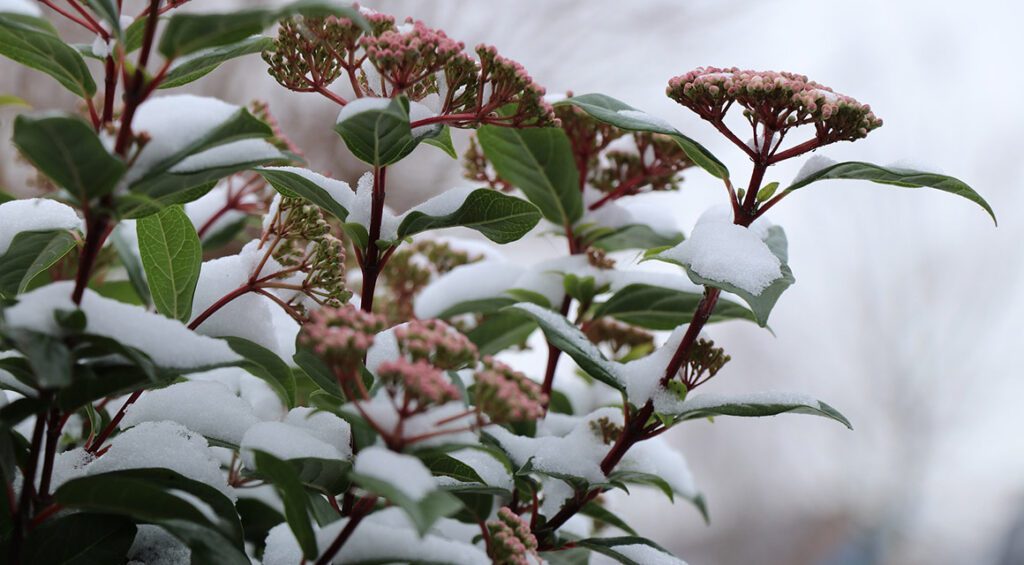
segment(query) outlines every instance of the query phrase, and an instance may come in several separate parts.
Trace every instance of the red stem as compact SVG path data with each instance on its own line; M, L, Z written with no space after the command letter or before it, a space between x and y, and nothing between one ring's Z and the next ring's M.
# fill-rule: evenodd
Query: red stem
M376 502L376 497L371 495L361 499L354 506L346 524L339 534L331 544L317 560L314 565L329 565L335 556L351 536L354 531L361 521L369 514Z
M383 265L380 259L380 251L377 242L380 238L382 219L384 209L386 178L386 167L376 166L374 170L374 181L371 208L371 217L368 242L363 255L361 301L361 309L365 312L372 312L376 283Z

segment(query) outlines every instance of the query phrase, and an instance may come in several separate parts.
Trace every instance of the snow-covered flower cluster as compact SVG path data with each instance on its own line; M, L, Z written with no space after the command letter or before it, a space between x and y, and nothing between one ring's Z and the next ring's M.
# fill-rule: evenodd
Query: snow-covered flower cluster
M420 408L432 405L438 405L461 398L459 390L446 379L442 371L424 359L412 361L402 358L384 362L378 367L378 378L388 387L401 386L407 399L416 401Z
M322 308L310 312L309 319L304 325L300 340L304 345L329 362L346 370L358 365L374 342L374 336L385 328L385 321L378 315L360 310L351 305L344 305L336 308Z
M446 370L460 369L473 363L477 357L477 348L468 338L441 320L432 319L430 320L414 320L395 329L395 335L401 352L415 361L425 361L438 368Z

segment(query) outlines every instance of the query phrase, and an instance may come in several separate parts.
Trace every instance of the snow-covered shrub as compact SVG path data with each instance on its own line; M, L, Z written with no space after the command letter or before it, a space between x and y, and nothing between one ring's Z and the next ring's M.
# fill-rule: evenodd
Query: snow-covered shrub
M690 501L704 514L706 505L683 457L658 435L693 418L807 413L849 424L832 406L798 394L754 392L737 396L693 392L717 375L731 357L700 333L707 323L742 319L764 326L779 296L794 282L783 228L767 223L765 213L796 190L826 179L862 179L893 186L937 188L990 207L974 190L953 177L857 162L837 163L815 157L787 187L766 179L771 166L839 141L859 140L881 125L867 106L796 74L701 68L669 81L668 95L726 135L752 161L750 180L736 186L724 163L665 121L601 93L548 99L523 68L486 45L473 49L422 23L316 0L223 14L177 13L180 2L153 0L140 15L121 14L121 2L70 0L59 13L97 36L93 46L69 46L28 0L0 1L0 54L50 76L81 99L82 115L32 111L16 117L13 144L38 171L47 196L0 203L0 476L0 548L7 563L448 563L586 563L594 552L624 563L680 563L658 545L641 537L604 505L601 493L639 483ZM340 106L335 130L368 171L354 187L305 168L302 153L281 134L267 106L162 92L200 78L228 59L261 52L271 74L286 90L322 96ZM426 144L455 157L451 128L476 130L463 161L467 182L399 214L387 206L387 168ZM671 210L645 211L631 204L639 193L677 189L686 170L689 184L722 181L728 204L705 212L686 238L674 228ZM565 241L565 256L530 266L506 260L490 244L435 235L452 226L473 229L494 244L509 244L535 230ZM546 367L517 366L513 354L533 334L546 339ZM631 268L640 258L675 264L668 274ZM746 144L725 122L729 113L754 131ZM559 365L572 361L579 373L556 377Z

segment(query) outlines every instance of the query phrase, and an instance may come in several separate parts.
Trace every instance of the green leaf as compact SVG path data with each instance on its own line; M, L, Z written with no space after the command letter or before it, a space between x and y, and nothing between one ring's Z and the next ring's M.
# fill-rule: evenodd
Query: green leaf
M159 312L170 318L187 322L191 315L194 292L199 278L202 260L202 249L196 230L181 206L172 206L139 220L137 226L140 254L155 306Z
M631 284L617 291L609 300L598 306L594 314L594 319L609 316L626 323L649 329L670 331L692 319L693 314L703 297L703 293L695 293L644 284ZM712 323L735 319L743 319L756 322L754 314L740 304L720 299L708 322Z
M774 281L759 294L755 295L731 284L702 277L694 271L687 265L657 254L644 258L668 262L682 266L686 271L689 278L696 284L717 288L740 296L750 307L756 321L760 326L765 327L771 311L781 295L788 287L796 282L788 263L787 239L783 230L780 226L771 226L768 230L768 235L765 243L773 254L779 259L782 276Z
M592 518L596 520L618 528L633 536L638 535L636 531L630 526L625 521L602 505L592 501L586 504L581 510L581 514Z
M147 307L152 304L152 299L141 258L136 254L135 247L124 230L128 224L122 224L112 232L111 240L119 258L127 273L131 284L142 303Z
M75 116L49 114L39 117L20 115L15 120L13 140L18 148L33 165L57 184L68 191L82 202L110 193L127 170L123 162L108 152L91 126Z
M234 352L245 358L245 363L241 366L252 374L267 382L275 391L288 408L293 408L296 404L296 386L294 376L290 367L273 352L251 341L237 337L226 337L225 340Z
M413 499L407 495L399 488L381 479L353 472L351 476L353 482L369 492L382 496L404 510L420 534L424 535L437 520L443 517L449 516L462 509L462 503L453 495L447 492L439 490L433 491L418 500Z
M731 396L725 395L700 394L688 397L681 407L681 411L671 414L678 422L721 415L745 417L761 417L789 413L817 415L832 419L852 430L852 425L842 414L826 403L809 398L795 395L779 395L775 393L766 392Z
M646 546L657 552L666 554L666 560L672 554L652 541L638 536L624 536L612 538L590 538L577 541L575 545L587 548L612 558L626 565L645 565L644 562L637 561L630 556L637 556L625 547L640 545Z
M242 10L228 13L212 14L178 13L169 18L160 40L159 50L162 55L169 58L177 57L205 49L235 43L259 33L279 19L298 14L310 16L336 15L350 19L367 30L366 21L357 10L349 6L342 6L326 1L313 1L305 0L293 3L279 10L264 9Z
M592 93L572 97L558 103L558 105L571 104L581 109L597 120L629 131L637 131L664 134L672 137L694 163L717 178L724 179L729 178L729 172L725 165L715 157L712 153L695 141L684 135L667 123L614 98L599 93Z
M311 560L316 558L319 552L315 535L309 513L309 501L302 482L292 466L268 453L261 451L253 451L257 469L261 474L267 477L274 486L284 504L285 517L289 526L302 549L304 557Z
M21 561L27 565L95 565L105 563L122 563L136 535L136 526L130 520L117 516L87 513L80 513L61 516L44 522L34 529L28 537Z
M402 239L429 230L459 226L469 228L479 232L495 243L503 244L518 240L531 230L540 220L540 213L533 204L490 189L478 189L471 192L460 206L452 213L440 216L432 216L416 210L411 211L403 220L397 230L398 239Z
M414 136L410 125L409 102L405 95L390 100L366 98L351 102L343 109L335 126L335 130L341 137L354 156L370 165L383 166L397 162L413 151L419 142Z
M455 458L443 453L428 453L420 456L426 466L430 469L431 473L436 476L445 476L464 483L469 483L486 484L485 482L473 468L465 463Z
M94 13L100 15L102 19L108 23L115 36L120 36L122 32L120 24L120 10L115 4L114 0L85 0L86 4L92 9Z
M259 53L273 45L273 40L267 37L259 36L253 36L244 39L236 43L214 47L195 52L186 57L176 60L160 85L160 89L172 88L184 85L199 79L211 72L226 61L249 54Z
M521 303L510 307L505 310L524 314L534 319L539 325L549 344L570 356L582 370L594 378L620 391L624 390L625 386L620 380L614 363L606 358L600 351L580 330L561 314L532 304Z
M318 356L309 349L299 348L293 357L294 362L322 389L333 396L340 399L345 397L332 371L322 362Z
M301 197L316 205L344 222L350 212L343 206L324 188L319 184L302 175L295 172L278 168L261 168L256 171L276 190L284 196L291 197Z
M46 334L25 330L9 330L6 336L15 342L17 348L26 358L35 376L37 385L41 388L57 388L68 385L71 381L72 355L60 338Z
M55 494L55 500L64 507L129 517L137 521L161 526L188 545L192 551L192 563L238 565L249 563L243 551L242 527L233 503L215 488L188 478L168 469L133 469L98 474L71 480L60 487ZM199 499L206 507L201 510L190 501L174 493L183 492Z
M471 330L466 335L477 348L481 355L493 355L507 348L523 344L527 339L537 328L537 324L533 319L518 312L506 311L501 311L486 317L484 321Z
M27 108L31 108L30 104L21 98L13 95L0 95L0 107L15 106L19 106Z
M96 91L96 85L81 55L72 47L61 40L48 22L39 18L9 13L0 13L0 54L28 67L48 74L70 91L83 98L91 97Z
M997 224L995 213L988 203L966 183L950 176L895 167L886 167L864 162L840 162L821 169L795 182L787 188L786 192L793 191L820 180L843 179L866 180L877 183L910 188L929 187L963 197L981 206Z
M458 155L453 144L450 129L446 124L441 129L440 133L432 137L428 137L423 140L423 143L439 148L452 158L454 159L458 159Z
M487 125L479 128L477 136L482 148L500 176L523 191L526 197L539 208L544 217L559 226L571 226L583 215L583 207L578 175L569 141L563 130L556 128L542 128L518 129Z
M634 484L654 487L661 491L669 500L674 502L676 493L693 504L697 509L706 523L710 523L705 499L701 493L682 492L674 490L670 484L661 476L650 473L628 470L616 470L609 475L607 479L609 483Z
M22 232L16 235L4 255L0 256L0 295L12 297L25 291L31 281L58 261L76 246L76 238L67 230Z
M630 249L648 249L658 247L673 246L684 240L682 232L657 232L648 226L640 224L632 224L602 233L593 240L592 245L607 251L616 251Z

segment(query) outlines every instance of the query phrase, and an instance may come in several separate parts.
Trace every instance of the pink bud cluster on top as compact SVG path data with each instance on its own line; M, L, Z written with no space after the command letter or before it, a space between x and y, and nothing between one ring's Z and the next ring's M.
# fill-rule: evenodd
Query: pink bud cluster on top
M378 368L378 376L383 384L390 387L401 386L407 399L415 400L420 408L430 405L436 405L455 400L461 397L459 390L446 379L441 370L422 359L414 361L410 361L404 358L382 363Z
M668 96L709 121L720 121L733 103L744 108L744 114L752 124L761 124L776 133L798 125L811 124L815 126L820 144L864 138L871 130L881 127L882 121L875 116L869 106L847 96L836 93L830 88L809 80L807 76L786 72L741 70L736 68L701 67L683 75L672 78L667 89Z
M539 384L501 362L486 356L482 361L483 368L475 373L475 382L473 390L474 403L479 411L489 417L492 422L501 423L535 420L544 416L544 406L548 401Z
M477 350L474 344L465 336L443 321L433 319L429 320L414 320L395 329L395 335L401 352L415 361L425 361L440 369L451 370L465 367L475 362L477 358Z
M325 308L311 311L299 339L302 345L311 349L319 356L329 363L337 365L345 371L357 367L374 341L374 335L385 328L384 318L375 314L364 312L350 305L345 305L338 308Z
M490 537L489 553L493 563L497 565L527 565L531 562L527 556L535 555L538 547L538 543L528 524L507 507L503 507L498 511L497 520L488 521L486 524Z
M382 76L386 78L398 92L405 92L424 81L428 84L419 85L424 92L419 96L409 92L412 99L422 98L435 73L439 71L454 57L462 52L464 44L450 38L442 31L429 28L422 22L409 19L403 27L412 28L405 31L400 28L386 31L377 35L365 36L360 40L369 60Z
M490 108L497 109L508 106L513 106L500 118L515 126L529 126L546 127L560 125L552 106L544 100L545 89L537 84L521 64L498 54L496 47L482 44L475 47L480 63L481 98ZM489 97L483 96L489 91Z

